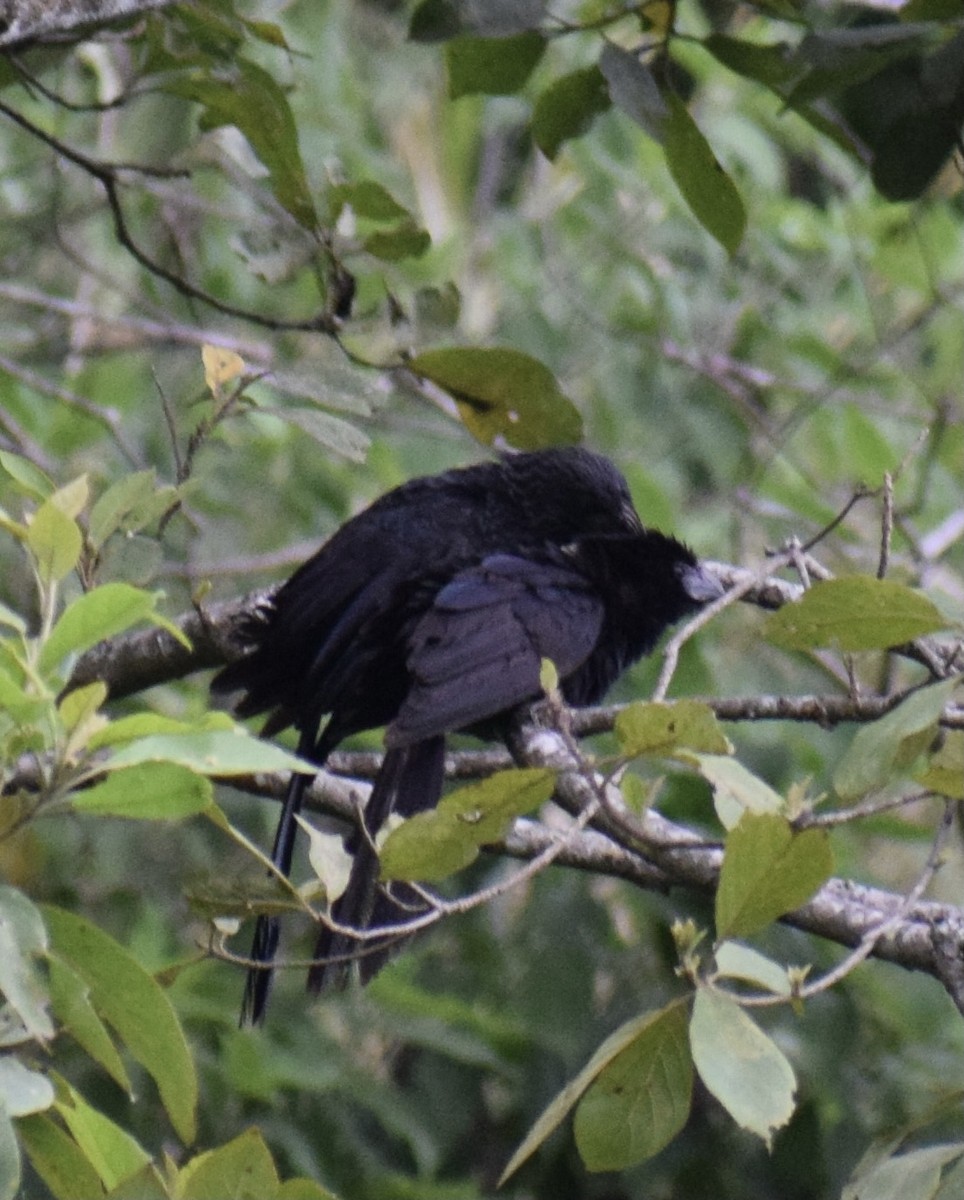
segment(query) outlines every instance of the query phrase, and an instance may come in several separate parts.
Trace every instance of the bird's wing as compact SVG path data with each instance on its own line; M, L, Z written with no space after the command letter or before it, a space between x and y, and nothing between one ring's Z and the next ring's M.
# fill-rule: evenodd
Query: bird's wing
M540 695L540 660L552 659L562 679L585 661L597 643L603 620L603 603L580 574L563 564L500 553L459 574L437 594L431 607L416 625L409 640L410 690L387 734L387 746L406 745L434 735L467 727Z

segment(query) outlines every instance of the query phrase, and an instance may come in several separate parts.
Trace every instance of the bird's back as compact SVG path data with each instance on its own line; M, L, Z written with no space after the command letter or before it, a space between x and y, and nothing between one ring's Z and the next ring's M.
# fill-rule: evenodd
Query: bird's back
M406 637L438 591L458 573L499 552L534 555L587 533L626 532L640 527L622 476L605 458L577 447L516 455L411 481L381 497L340 529L282 587L248 632L255 649L221 673L216 685L220 691L243 689L246 694L236 708L241 716L273 711L265 731L271 733L294 721L303 727L334 711L339 717L338 736L389 722L405 698Z

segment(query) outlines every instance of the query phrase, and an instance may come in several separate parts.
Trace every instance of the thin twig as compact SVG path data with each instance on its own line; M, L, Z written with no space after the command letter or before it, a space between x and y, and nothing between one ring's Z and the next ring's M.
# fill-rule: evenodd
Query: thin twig
M340 321L324 310L309 318L298 320L285 320L230 304L195 286L182 276L168 269L152 258L137 243L128 229L119 195L118 174L131 172L166 177L188 173L134 163L103 163L80 152L57 139L4 103L0 102L0 112L53 149L56 153L82 169L102 185L113 219L116 238L132 257L154 276L163 280L184 296L202 302L222 313L275 330L316 332L335 337L340 328Z
M751 570L740 582L734 582L722 596L708 605L682 627L668 642L663 653L663 664L651 699L658 701L664 698L676 669L680 652L684 644L720 612L767 581L772 572L783 568L792 561L792 554L784 553L769 562L765 568L754 574Z
M893 480L890 472L884 472L882 524L880 552L877 570L877 579L884 579L888 570L894 523L894 499Z

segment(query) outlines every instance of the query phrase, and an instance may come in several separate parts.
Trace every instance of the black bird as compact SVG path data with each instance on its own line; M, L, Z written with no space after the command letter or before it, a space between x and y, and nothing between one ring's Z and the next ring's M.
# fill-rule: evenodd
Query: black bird
M386 753L363 817L367 833L348 843L355 857L347 889L331 909L336 923L360 929L382 928L412 915L403 893L379 889L374 836L391 813L407 816L436 806L442 792L445 733L466 729L492 734L515 707L539 697L541 659L555 663L563 696L572 706L596 703L625 667L649 651L666 628L720 593L720 587L680 541L643 527L621 474L608 460L583 448L533 451L412 481L389 492L345 525L284 584L243 633L252 649L215 678L216 691L244 690L236 710L241 717L269 711L265 735L292 725L300 732L299 753L320 766L344 737L384 725ZM364 982L386 961L389 942L358 941L323 928L308 981L311 991L345 979L348 959L358 957ZM263 1019L279 935L278 918L260 916L250 957L262 965L248 974L241 1021ZM308 778L294 775L284 804L271 857L277 869L289 874L299 809Z

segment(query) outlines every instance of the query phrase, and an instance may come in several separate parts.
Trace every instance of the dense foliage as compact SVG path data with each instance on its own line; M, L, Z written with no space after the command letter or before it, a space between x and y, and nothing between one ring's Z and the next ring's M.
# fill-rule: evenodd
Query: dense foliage
M958 802L964 795L961 621L964 614L964 308L960 135L964 104L964 14L958 0L912 0L898 9L805 2L425 0L417 4L201 0L196 4L93 6L115 20L78 26L70 5L14 8L0 31L0 737L4 775L0 820L0 1197L476 1198L527 1197L954 1198L964 1189L964 1122L960 1119L964 937ZM308 1004L296 969L281 978L263 1030L236 1027L249 915L282 906L306 936L286 949L292 965L310 952L310 917L342 868L333 839L315 833L292 892L266 881L264 855L291 755L211 708L204 670L224 660L247 594L279 580L347 516L403 478L483 457L489 445L527 447L583 440L615 458L647 523L682 535L742 597L621 681L613 709L569 719L545 678L555 757L525 723L508 751L458 742L451 767L460 780L436 816L392 833L384 864L393 877L434 882L453 910L367 988ZM350 816L381 742L359 738L314 790L314 824Z

